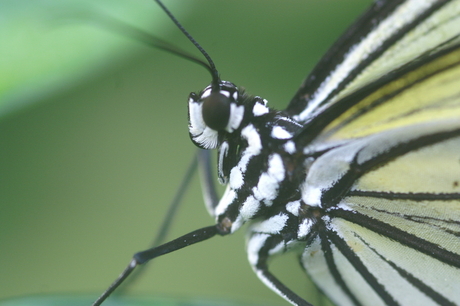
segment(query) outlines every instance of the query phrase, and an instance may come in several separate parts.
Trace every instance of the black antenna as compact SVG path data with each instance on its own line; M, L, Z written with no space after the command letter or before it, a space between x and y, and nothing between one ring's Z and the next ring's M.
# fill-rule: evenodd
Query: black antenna
M175 24L180 30L193 44L197 49L201 52L208 62L211 69L212 81L212 89L214 90L218 90L219 88L219 84L220 80L217 69L216 70L215 65L208 53L204 50L180 23L175 17L164 5L160 0L155 0L158 4Z
M212 79L212 89L218 91L219 89L220 77L214 63L209 55L196 41L184 28L172 14L163 4L160 0L155 0L180 30L193 44L202 54L207 59L204 61L170 43L169 43L142 30L119 20L104 13L100 13L95 16L93 21L118 34L122 34L130 39L134 39L149 46L169 52L198 64L204 67L210 72Z
M178 56L196 63L207 69L210 73L213 79L214 84L214 76L218 74L217 70L206 61L204 61L170 43L152 35L142 30L103 13L98 13L92 21L95 21L97 25L101 25L106 28L118 34L122 34L128 38L136 40L149 46L169 52Z

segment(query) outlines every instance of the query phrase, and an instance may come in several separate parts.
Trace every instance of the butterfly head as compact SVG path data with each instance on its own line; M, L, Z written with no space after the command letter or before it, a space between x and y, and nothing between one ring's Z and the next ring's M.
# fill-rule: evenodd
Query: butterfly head
M218 147L222 138L227 133L232 133L240 127L243 120L245 109L240 100L240 93L237 87L233 83L225 81L220 81L217 90L211 84L198 94L191 93L189 99L189 131L192 141L199 147L205 149L214 149Z

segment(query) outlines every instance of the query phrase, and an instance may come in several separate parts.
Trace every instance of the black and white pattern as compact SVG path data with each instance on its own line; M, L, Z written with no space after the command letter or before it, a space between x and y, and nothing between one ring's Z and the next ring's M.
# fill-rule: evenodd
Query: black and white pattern
M294 305L310 305L277 280L268 270L267 258L292 250L299 253L299 261L318 286L336 305L460 305L460 190L460 94L460 1L409 1L377 1L345 34L331 49L306 80L285 111L276 111L268 108L266 99L249 96L229 82L220 82L218 90L211 85L198 94L191 94L189 102L189 122L190 136L195 144L204 149L218 149L218 180L228 186L219 203L208 209L216 219L221 234L233 233L245 223L250 222L247 247L249 262L260 279L269 287ZM223 110L217 119L206 119L209 100L218 100L223 106L211 106Z

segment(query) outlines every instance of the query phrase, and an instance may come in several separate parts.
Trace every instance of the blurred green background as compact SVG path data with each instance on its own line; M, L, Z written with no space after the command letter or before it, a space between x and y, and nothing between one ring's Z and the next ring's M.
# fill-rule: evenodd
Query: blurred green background
M134 253L149 246L194 152L187 130L187 97L190 91L199 91L211 81L207 72L199 66L100 29L87 19L88 13L103 12L140 27L198 55L191 45L151 0L0 0L0 283L0 299L36 294L99 294L123 269ZM212 56L223 78L246 88L250 93L267 98L270 105L279 108L285 107L301 82L331 44L371 1L299 1L234 1L164 1L195 38ZM270 305L286 305L284 301L266 288L252 272L246 260L243 230L233 236L219 237L158 259L130 289L131 294L188 298L200 297ZM202 203L199 185L195 179L175 220L169 239L213 223ZM273 260L273 272L311 302L321 304L322 299L306 279L293 255Z

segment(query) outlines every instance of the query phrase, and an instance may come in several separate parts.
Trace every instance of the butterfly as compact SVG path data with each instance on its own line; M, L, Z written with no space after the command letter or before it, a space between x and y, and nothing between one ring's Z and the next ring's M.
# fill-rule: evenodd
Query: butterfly
M224 236L238 231L244 224L248 224L247 252L250 265L262 282L293 305L311 305L279 280L270 270L268 262L273 256L291 252L297 253L301 266L321 290L337 305L460 305L460 38L460 1L408 1L376 1L345 33L330 49L302 84L285 110L278 111L268 107L268 101L261 97L249 95L235 84L222 80L209 59L209 66L213 79L209 86L189 97L189 130L191 141L201 149L218 149L218 181L227 187L220 200L208 200L207 207L217 224L202 228L156 248L137 253L123 275L122 280L138 265L156 257L218 235Z

